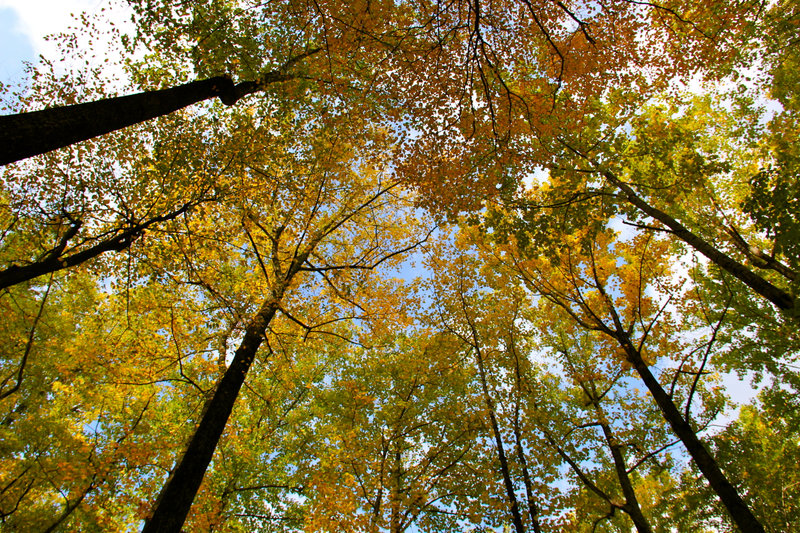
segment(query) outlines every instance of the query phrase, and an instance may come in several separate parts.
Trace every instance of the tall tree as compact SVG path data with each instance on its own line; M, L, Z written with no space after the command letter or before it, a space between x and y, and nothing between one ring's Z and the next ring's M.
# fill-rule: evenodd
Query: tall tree
M475 280L465 275L464 270L470 268L469 259L464 257L456 257L454 263L451 281L447 284L447 289L436 287L437 307L435 311L443 328L460 341L474 360L476 378L480 392L480 398L487 424L487 432L492 441L499 472L495 472L495 477L500 479L510 521L517 533L523 533L526 529L523 520L523 512L516 495L516 484L510 464L511 458L509 452L513 449L506 441L495 396L494 384L490 382L489 356L494 351L491 347L494 338L487 334L485 323L486 317L478 316L480 305L474 302L481 299L480 289L476 289Z
M376 224L389 207L398 208L392 201L392 190L398 185L390 180L385 182L387 148L380 135L371 139L371 145L361 146L314 128L315 139L308 155L312 159L295 163L285 178L279 178L287 169L276 169L276 175L254 166L255 161L251 161L248 189L260 182L262 189L257 195L265 201L256 203L256 195L243 196L240 213L243 234L252 249L251 261L261 275L259 283L266 295L246 323L243 338L205 407L197 428L163 488L152 514L143 531L177 531L181 528L233 408L235 401L275 315L286 308L286 298L304 273L317 273L337 291L337 283L330 278L333 273L349 270L370 270L387 260L413 248L416 244L397 245L396 236L381 230L387 223ZM282 203L283 216L276 217L268 206ZM353 164L358 165L359 174L354 174Z
M312 500L307 527L316 530L349 529L363 531L437 531L464 527L475 520L462 507L463 500L480 490L467 481L474 464L474 438L479 426L477 416L467 400L471 373L459 364L459 353L441 336L420 329L411 337L372 338L372 348L356 348L336 361L332 373L334 380L319 391L316 423L321 429L315 449L308 451L321 467L310 476L311 488L307 494ZM459 424L452 423L454 415L458 417Z
M653 528L643 512L635 490L631 473L637 465L631 465L627 458L626 448L631 447L633 443L624 441L612 425L614 417L607 410L608 399L624 371L618 370L609 376L603 376L597 365L587 364L584 359L587 354L581 352L581 340L586 341L586 336L582 339L577 335L575 346L567 346L564 338L560 339L562 344L558 347L567 376L577 384L582 394L578 395L593 415L584 425L600 429L605 446L610 453L613 470L622 498L615 498L601 489L584 473L582 468L574 459L569 457L548 432L546 438L556 450L569 464L586 488L606 501L609 507L608 513L599 517L598 521L612 516L617 509L627 513L639 533L652 532Z
M646 233L637 236L629 243L613 240L611 230L588 227L569 236L563 235L563 242L547 248L521 250L512 246L507 249L507 262L532 290L561 308L582 328L600 333L616 347L617 357L633 368L649 391L665 419L704 475L739 528L745 531L764 531L762 527L702 441L698 437L690 416L689 406L697 388L698 379L692 380L687 407L682 411L674 395L675 380L668 390L651 371L652 361L658 356L674 353L674 347L667 307L675 293L666 279L668 268L658 260L666 246ZM661 303L647 293L648 286L667 291ZM546 249L549 257L542 253Z

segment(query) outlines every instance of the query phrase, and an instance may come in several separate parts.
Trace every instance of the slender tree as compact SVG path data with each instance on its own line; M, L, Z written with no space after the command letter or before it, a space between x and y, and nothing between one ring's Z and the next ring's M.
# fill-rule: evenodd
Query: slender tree
M632 367L648 390L666 421L683 444L716 493L738 527L743 531L762 532L763 528L698 436L689 419L683 414L672 396L653 374L645 351L648 344L667 339L654 333L655 326L665 312L663 303L660 309L656 308L651 297L646 295L645 288L662 276L664 268L649 247L660 248L664 245L644 245L652 240L652 236L639 236L632 246L610 239L610 230L586 228L568 238L572 245L559 244L549 249L558 256L549 258L507 247L507 263L531 289L562 309L582 328L601 333L618 344L626 363ZM618 287L627 297L621 301L610 293L610 286ZM623 261L624 267L615 269L616 256ZM616 254L608 254L612 242ZM654 345L649 350L658 352Z

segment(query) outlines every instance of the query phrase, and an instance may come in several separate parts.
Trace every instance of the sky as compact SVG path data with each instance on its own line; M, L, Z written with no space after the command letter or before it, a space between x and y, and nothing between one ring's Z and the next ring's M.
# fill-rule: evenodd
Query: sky
M108 4L108 0L0 0L0 81L4 84L19 84L24 78L24 61L37 62L39 55L55 58L59 56L59 51L56 45L44 39L48 35L65 31L73 24L72 14L84 12L95 13Z
M33 61L36 56L33 40L25 29L21 18L16 10L9 6L7 2L0 0L0 81L5 85L16 82L23 77L23 61Z

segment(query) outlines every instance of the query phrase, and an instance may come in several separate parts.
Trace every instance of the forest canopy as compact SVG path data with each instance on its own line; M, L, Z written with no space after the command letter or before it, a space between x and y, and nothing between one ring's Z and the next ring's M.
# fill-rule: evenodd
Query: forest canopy
M800 327L800 143L800 5L795 1L551 0L391 1L119 0L132 23L118 27L105 10L80 16L75 30L56 36L64 54L30 66L27 85L2 88L0 207L0 529L11 531L381 531L790 532L800 529Z

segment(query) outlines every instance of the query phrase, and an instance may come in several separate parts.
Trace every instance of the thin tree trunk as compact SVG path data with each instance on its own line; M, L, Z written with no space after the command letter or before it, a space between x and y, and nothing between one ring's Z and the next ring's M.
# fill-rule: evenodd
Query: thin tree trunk
M652 206L638 196L632 188L609 171L604 171L603 175L622 192L631 204L668 227L672 233L704 255L721 268L744 283L754 291L771 302L777 307L783 310L792 310L795 306L795 299L788 293L775 286L734 259L722 252L700 237L689 230L679 222L666 213Z
M402 479L403 475L402 460L400 451L394 451L393 465L391 473L392 481L392 489L390 494L391 502L390 533L403 533L403 528L400 513L402 493Z
M652 533L652 529L647 519L643 514L629 476L623 451L612 431L608 424L604 422L599 422L605 436L604 437L610 449L616 472L625 501L623 509L630 517L634 523L638 533ZM605 420L605 414L593 398L594 405L600 419Z
M524 449L522 443L522 434L520 426L520 406L522 391L522 370L520 367L520 359L516 349L516 343L514 335L513 327L510 332L509 344L513 356L515 373L515 402L513 426L517 457L521 467L528 506L528 510L531 522L531 526L534 533L541 533L541 527L539 519L539 510L534 497L534 493L532 481L529 473L527 461Z
M737 527L744 533L764 533L763 527L751 512L734 487L722 472L713 456L709 453L689 423L652 373L649 367L642 357L640 349L634 346L629 333L624 327L611 298L598 278L596 270L594 272L596 286L607 303L613 323L613 329L599 321L601 325L599 329L616 340L624 351L627 360L639 375L655 401L665 419L669 424L728 511Z
M500 431L495 412L494 404L489 394L482 354L478 346L474 346L476 355L485 403L489 414L490 422L495 442L502 475L507 496L511 510L512 519L516 533L525 533L525 530L514 489ZM477 345L477 333L474 329L474 325L470 324L473 329L473 334Z
M753 515L734 487L722 472L713 456L707 450L689 423L685 420L672 400L653 375L639 352L632 344L629 339L617 337L626 352L627 358L641 378L656 402L664 417L670 425L677 436L683 443L690 455L726 508L737 526L744 533L764 533L763 527Z
M214 97L219 97L224 104L233 105L243 96L263 90L266 85L295 78L285 70L300 60L319 52L318 48L293 57L278 70L267 73L258 80L235 83L228 77L220 76L204 80L199 80L162 90L148 91L131 95L102 99L98 101L11 115L0 116L0 166L63 147L161 116Z
M489 416L505 488L514 526L516 533L525 533L525 528L522 519L514 489L500 431L495 412L494 403L489 392L483 358L477 330L474 323L470 318L463 292L459 292L462 308L472 336L472 342L467 341L474 351L479 372L484 400Z
M147 521L141 533L176 533L180 532L232 411L236 399L263 339L267 327L276 314L283 291L281 287L262 306L246 329L245 336L235 354L233 360L217 386L213 396L206 404L201 420L192 437L189 444L163 488L157 500L153 514Z
M602 430L606 443L611 453L616 475L626 503L620 508L629 515L639 533L652 533L652 528L642 512L638 499L630 478L624 451L610 425L605 411L601 405L601 397L597 392L594 380L589 380L588 383L578 378L579 385L588 398L594 410L597 421ZM568 360L573 376L578 376L573 363L565 349L564 356Z
M539 511L533 493L533 488L524 451L522 445L522 439L517 417L515 420L514 432L516 441L516 450L518 459L522 468L523 480L525 486L528 503L528 509L534 533L541 533L541 529L539 521Z
M75 501L67 505L64 510L54 523L49 526L43 533L51 533L58 530L58 529L70 515L74 512L87 496L95 487L95 482L96 474L90 483L87 487Z
M578 384L588 399L595 413L596 423L602 430L604 438L611 454L616 476L625 501L622 505L613 502L609 496L603 496L612 507L612 514L615 507L621 509L631 518L638 533L652 533L652 529L647 519L643 514L630 478L623 448L614 434L610 425L605 411L601 405L602 394L598 394L594 380L590 377L586 382L579 377L581 373L577 369L566 348L561 350L571 376Z

